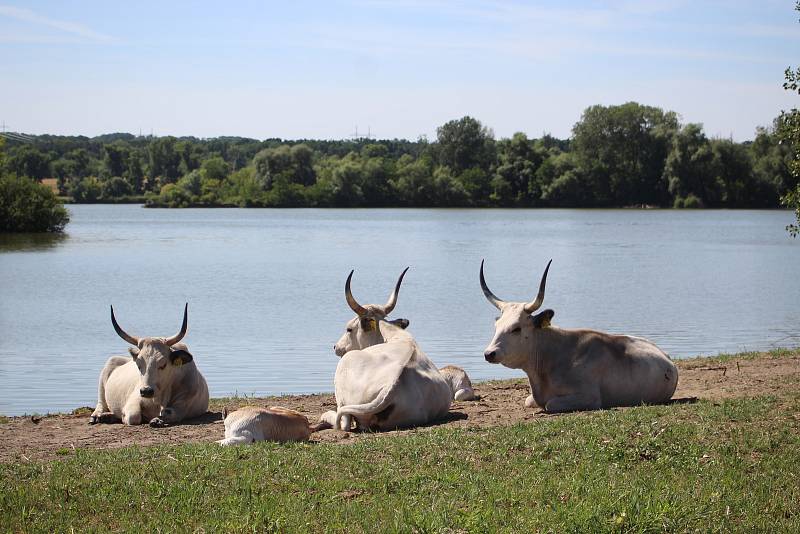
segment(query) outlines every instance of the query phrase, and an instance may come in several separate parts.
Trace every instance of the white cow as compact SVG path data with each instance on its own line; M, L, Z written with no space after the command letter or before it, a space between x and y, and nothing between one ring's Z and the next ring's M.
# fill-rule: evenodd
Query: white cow
M466 372L462 368L455 366L449 365L439 369L440 372L450 387L455 401L463 401L472 400L476 398L470 379Z
M341 357L336 369L335 384L337 410L324 413L322 419L337 429L350 430L353 417L361 429L386 430L425 424L444 417L448 412L453 396L449 386L438 370L419 347L411 334L406 331L408 320L387 321L386 317L395 307L399 289L407 268L401 275L386 305L361 305L353 298L350 287L353 270L348 277L345 286L346 301L357 316L347 323L346 331L334 347L337 355Z
M112 356L102 369L99 381L97 406L90 418L90 424L116 422L121 421L127 425L136 425L147 422L154 427L160 427L204 414L208 409L209 394L207 384L185 345L179 342L187 332L188 303L185 308L182 326L179 333L169 338L139 338L129 335L118 324L111 306L111 320L117 335L135 347L129 348L130 357Z
M538 405L548 412L564 412L667 402L674 393L678 379L678 370L666 353L646 339L622 335L615 335L584 329L563 329L550 325L555 311L548 309L536 315L532 315L543 303L549 262L542 277L537 298L531 303L506 302L499 299L487 288L481 262L480 283L486 298L502 312L495 322L495 334L484 354L486 361L525 371L529 379L531 394L526 400L526 406Z
M281 442L294 441L308 441L310 434L326 428L330 428L329 424L323 421L315 425L310 425L308 419L299 412L281 407L272 407L266 408L251 406L245 406L229 414L224 413L225 438L216 442L222 445L236 445L265 440Z

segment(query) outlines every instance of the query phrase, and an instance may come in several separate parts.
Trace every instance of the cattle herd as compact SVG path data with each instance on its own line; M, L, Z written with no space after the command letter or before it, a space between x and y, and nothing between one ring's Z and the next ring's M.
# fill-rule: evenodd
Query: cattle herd
M228 446L261 440L290 441L307 440L313 432L329 428L340 430L384 430L422 425L446 417L453 400L461 401L475 399L470 379L461 367L449 366L438 370L408 331L408 319L387 319L395 307L406 267L385 305L359 304L351 293L352 270L345 283L346 302L357 315L346 324L346 330L333 348L340 360L333 378L337 408L327 412L313 425L301 413L281 407L244 407L224 416L225 437L217 443ZM550 262L542 275L537 296L532 302L514 302L499 300L486 285L483 261L480 268L480 284L486 299L500 311L492 339L484 353L486 361L525 371L531 390L524 404L529 407L537 406L550 413L667 402L677 387L678 370L667 355L647 339L583 329L561 329L552 324L554 310L541 310ZM112 356L102 369L99 380L97 405L90 419L90 424L120 422L130 426L147 422L157 428L204 414L208 410L209 388L186 345L180 343L187 330L187 304L180 331L170 338L133 337L119 326L111 306L111 320L116 333L130 345L129 356Z

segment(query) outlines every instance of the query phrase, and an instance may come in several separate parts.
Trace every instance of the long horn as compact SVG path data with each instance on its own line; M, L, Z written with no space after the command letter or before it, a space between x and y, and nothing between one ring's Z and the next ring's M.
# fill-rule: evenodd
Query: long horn
M346 300L348 304L355 313L360 316L366 315L369 312L364 308L356 301L351 292L350 283L351 285L351 280L354 270L352 270L348 276L345 286L345 292Z
M546 268L541 279L538 294L536 298L533 302L528 303L524 305L524 311L527 313L532 313L538 309L542 304L544 299L545 293L545 289L547 276L552 259L548 263Z
M480 281L481 287L485 296L489 302L497 308L501 310L505 302L494 295L488 287L485 281L484 272L484 260L482 260L480 270Z
M383 309L385 315L389 315L396 305L400 287L405 274L408 271L409 267L406 267L400 276L393 291Z
M122 339L131 344L138 347L139 339L135 337L128 334L121 328L116 320L113 308L113 305L111 305L111 316L112 324L116 332Z
M185 335L187 331L188 319L188 302L185 305L183 320L181 328L179 332L175 335L169 338L165 339L165 344L171 346L180 341Z

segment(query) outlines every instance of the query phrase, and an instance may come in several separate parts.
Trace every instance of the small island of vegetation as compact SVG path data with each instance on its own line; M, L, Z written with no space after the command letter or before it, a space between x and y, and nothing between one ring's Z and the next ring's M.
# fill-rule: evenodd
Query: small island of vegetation
M69 220L68 214L62 203L50 188L32 179L5 170L3 150L4 139L0 137L0 232L57 232L62 230Z

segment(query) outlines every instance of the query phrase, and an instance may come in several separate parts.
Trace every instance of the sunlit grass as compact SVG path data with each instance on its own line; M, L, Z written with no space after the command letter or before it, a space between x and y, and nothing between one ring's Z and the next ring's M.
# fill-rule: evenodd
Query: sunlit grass
M223 449L213 444L151 447L101 451L65 450L61 459L42 463L18 463L0 466L0 530L76 531L94 529L193 530L200 527L219 530L370 531L506 530L519 532L624 530L633 531L797 531L800 496L800 421L794 416L800 408L800 398L795 391L789 396L603 411L548 418L504 428L478 429L436 429L405 435L359 440L346 447L333 444L256 444L247 447Z

